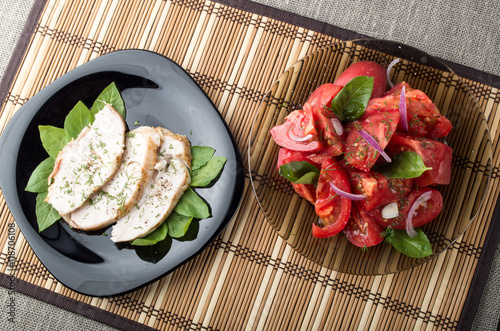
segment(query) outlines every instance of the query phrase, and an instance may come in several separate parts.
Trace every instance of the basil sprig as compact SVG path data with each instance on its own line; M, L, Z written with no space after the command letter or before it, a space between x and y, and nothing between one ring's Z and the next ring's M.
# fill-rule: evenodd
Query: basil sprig
M359 76L351 79L339 92L332 101L330 107L325 109L326 115L327 117L331 113L335 114L340 121L351 122L360 118L364 113L373 90L374 78L369 76Z
M121 94L113 81L109 86L105 88L94 102L90 110L91 116L91 122L93 122L95 114L96 114L106 106L106 104L110 104L125 120L126 116L126 111L123 99L122 100Z
M46 151L53 160L57 158L58 154L63 148L71 139L71 137L67 135L66 130L62 128L58 128L53 126L47 125L45 126L39 125L40 138L43 146Z
M168 232L168 227L166 222L163 222L156 230L146 236L142 238L136 239L132 242L133 245L140 246L150 246L155 244L166 239Z
M191 170L193 171L198 169L206 165L213 156L215 152L216 151L212 148L205 146L192 146L191 151L192 157Z
M429 167L426 167L424 163L422 158L416 152L410 151L405 151L398 154L394 160L388 166L383 172L382 170L383 175L389 178L416 178L422 175L426 170L433 170Z
M405 230L399 230L388 227L384 233L386 243L392 244L393 247L400 252L410 257L415 258L421 258L429 256L433 253L431 244L428 238L425 234L422 229L416 227L417 236L413 238L409 236Z
M65 132L68 137L76 139L81 132L83 128L90 124L91 120L91 112L83 102L79 101L65 118L64 127Z
M48 177L52 172L55 165L55 158L49 157L43 161L36 167L28 181L27 185L26 190L33 193L38 193L47 192L49 187L48 182Z
M200 168L192 169L191 174L191 187L205 187L209 185L219 174L222 170L227 160L227 158L219 156L213 156L204 166Z
M291 162L284 164L279 167L279 174L286 179L294 183L299 184L310 184L315 185L319 177L320 172L318 168L310 163L306 161L291 161Z
M49 227L59 220L61 217L57 211L53 208L51 204L47 203L45 200L48 194L48 190L37 194L36 201L35 212L39 229L39 231L43 231L45 229Z

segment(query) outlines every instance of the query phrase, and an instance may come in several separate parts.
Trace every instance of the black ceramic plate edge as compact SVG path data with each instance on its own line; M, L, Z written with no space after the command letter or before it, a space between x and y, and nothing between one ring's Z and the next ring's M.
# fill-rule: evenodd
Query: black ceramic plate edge
M107 54L82 65L76 68L57 79L39 92L17 111L7 125L0 139L0 150L2 169L0 176L0 185L6 201L19 227L33 250L42 263L53 275L59 281L64 285L79 293L95 296L112 296L126 293L146 285L158 279L179 267L203 251L223 230L232 219L241 202L244 185L244 169L242 159L234 138L225 122L215 106L194 79L177 64L163 55L143 50L123 50ZM158 264L149 264L151 268L161 269L143 278L133 281L121 282L119 278L127 275L122 275L120 270L110 270L110 279L115 277L116 284L107 283L108 288L99 288L98 284L94 289L81 288L74 284L58 270L54 270L54 266L68 261L66 257L46 243L36 229L30 224L20 203L18 193L24 191L24 187L19 187L16 178L17 161L19 156L18 149L21 144L27 128L40 109L35 105L48 100L55 94L70 84L85 76L109 71L109 61L119 66L128 61L134 72L143 73L138 60L142 58L154 59L171 67L168 71L160 72L166 68L162 67L158 74L177 75L182 77L183 82L197 88L199 95L204 97L203 102L210 106L210 116L216 116L221 125L225 130L233 154L229 157L232 164L226 164L224 171L230 171L233 194L223 217L217 227L209 237L187 254L179 261L166 267ZM69 260L73 263L85 265L85 263ZM127 100L124 101L128 109Z

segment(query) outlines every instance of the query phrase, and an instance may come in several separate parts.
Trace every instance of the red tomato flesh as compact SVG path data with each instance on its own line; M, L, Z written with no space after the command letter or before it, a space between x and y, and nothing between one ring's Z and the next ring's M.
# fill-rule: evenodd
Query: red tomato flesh
M316 213L319 217L317 224L313 223L312 228L312 233L314 237L323 238L332 236L342 231L348 221L351 210L351 200L342 197L333 190L330 184L331 182L340 189L346 192L351 192L348 175L345 169L334 158L329 158L324 161L321 168L316 190L316 198L315 209Z
M278 160L277 165L278 170L281 165L289 163L293 161L306 161L316 166L319 170L323 161L329 157L322 154L323 153L306 152L296 151L284 148L280 148L278 156Z
M360 61L351 65L334 81L334 85L344 86L353 78L360 76L370 76L374 78L374 85L372 93L371 98L377 98L383 96L386 90L387 80L386 73L386 69L381 65L375 62L371 61Z
M357 194L367 194L367 199L358 202L360 207L368 211L373 209L381 205L385 205L392 202L396 202L400 200L402 196L408 195L411 191L412 187L412 179L388 178L381 174L372 171L366 172L353 170L349 172L352 191Z
M318 134L320 135L319 140L323 142L324 146L323 153L332 156L336 156L342 154L344 150L344 145L345 143L342 137L339 137L334 128L331 118L326 117L322 112L314 113L315 120L315 124L317 129ZM307 108L307 104L303 107Z
M314 126L314 120L312 114L302 110L295 110L287 116L284 123L273 127L270 132L274 140L279 146L298 151L317 151L323 148L323 143L318 140L317 132ZM313 135L312 138L306 141L298 141L291 138L291 134L300 137L304 137L309 134Z
M353 203L350 217L343 231L344 234L351 243L359 247L370 247L381 243L384 239L383 233L385 228L371 218L363 208L356 203Z
M408 197L404 197L398 202L399 216L395 218L388 219L382 218L382 210L385 206L385 204L367 212L371 217L381 225L386 227L390 226L393 228L402 230L406 229L406 221L410 209L417 199L425 192L431 191L431 198L425 203L418 208L412 218L413 227L416 228L424 225L435 219L441 211L443 206L443 198L439 191L426 187L422 187L413 190Z
M343 87L343 85L337 85L326 83L314 90L307 100L305 104L308 104L315 113L324 113L326 109L331 106L331 102Z
M398 103L403 85L405 88L405 93L408 124L409 133L415 136L424 137L435 139L448 135L452 128L452 124L445 116L441 115L439 110L429 97L422 91L417 89L412 89L407 83L403 82L396 85L390 90L387 93L387 95L392 95L397 97ZM400 124L397 131L403 131Z
M387 146L397 127L399 119L399 109L388 107L371 113L372 114L354 125L355 129L350 132L346 142L345 161L350 165L355 168L366 172L370 170L376 162L380 155L380 153L364 139L359 135L359 130L363 130L374 138L383 150Z
M432 168L432 170L427 170L419 177L414 179L414 185L419 186L439 185L440 184L448 185L450 183L452 158L452 148L440 142L434 140L421 137L415 137L408 134L400 133L396 133L392 138L386 150L391 157L395 157L399 153L406 151L412 151L418 154L422 159L426 167Z
M343 139L336 133L332 122L331 117L336 117L327 109L331 106L331 102L342 88L341 86L330 84L323 84L314 91L304 104L303 109L313 114L314 124L315 127L319 136L319 140L323 142L325 146L324 153L328 155L335 156L342 154L344 147Z

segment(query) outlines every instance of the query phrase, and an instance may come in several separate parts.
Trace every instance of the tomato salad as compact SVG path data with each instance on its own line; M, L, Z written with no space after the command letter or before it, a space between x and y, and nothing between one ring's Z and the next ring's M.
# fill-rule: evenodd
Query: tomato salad
M274 140L280 147L278 162L279 173L291 182L295 191L313 205L318 218L312 225L312 235L321 238L333 236L342 232L350 242L359 247L375 246L385 240L403 253L413 257L424 257L433 253L428 239L419 227L435 219L443 208L443 197L433 186L450 184L452 149L444 143L435 140L446 136L452 128L450 121L442 115L432 101L424 92L412 88L404 82L398 84L386 91L389 70L374 62L361 60L350 66L332 83L324 84L315 90L300 109L292 111L286 118L284 123L273 127L270 132Z

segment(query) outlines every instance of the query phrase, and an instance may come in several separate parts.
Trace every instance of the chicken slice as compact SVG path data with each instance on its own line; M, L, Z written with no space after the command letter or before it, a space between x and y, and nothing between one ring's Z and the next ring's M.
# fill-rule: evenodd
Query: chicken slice
M176 157L167 162L164 158L155 165L155 173L145 187L143 194L136 206L129 213L118 220L112 231L111 240L115 242L126 242L141 238L154 231L168 217L183 194L188 187L190 182L189 171L183 160Z
M98 192L94 193L84 205L68 215L64 217L71 227L83 230L97 230L108 226L114 222L117 218L129 212L132 207L136 204L141 195L144 186L153 172L161 142L162 133L160 130L145 126L134 129L126 134L125 145L125 149L122 159L122 164L111 180L102 187Z
M192 157L191 150L191 146L189 141L184 135L176 134L164 128L159 128L162 132L162 145L159 153L159 157L163 157L170 158L175 157L179 158L184 161L189 168L191 167Z
M58 154L53 172L49 177L49 187L46 201L52 205L61 215L67 214L82 206L87 199L110 179L119 167L123 153L126 125L120 114L108 105L96 114L94 122L82 130L77 139L71 140Z
M141 238L154 231L170 214L185 191L189 187L190 181L189 167L192 159L189 140L184 136L175 134L168 130L161 128L163 135L154 172L145 186L143 193L136 206L129 213L118 219L116 225L113 226L111 238L114 242L126 242Z

